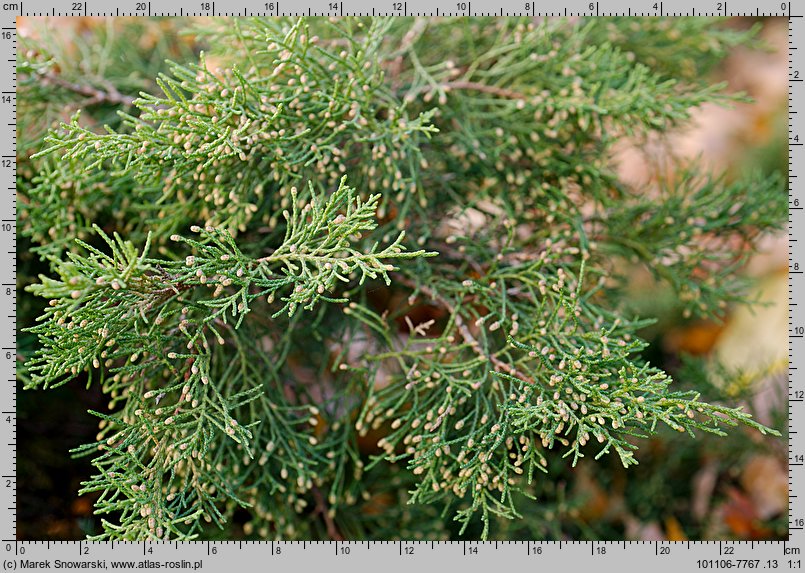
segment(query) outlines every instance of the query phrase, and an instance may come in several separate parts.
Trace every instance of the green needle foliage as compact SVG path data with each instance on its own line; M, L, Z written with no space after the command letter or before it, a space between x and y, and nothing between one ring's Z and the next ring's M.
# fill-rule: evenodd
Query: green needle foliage
M97 440L74 451L92 457L96 471L80 492L96 492L95 511L104 518L97 539L192 539L241 532L265 538L442 538L473 532L485 539L541 503L538 494L553 468L613 454L627 467L638 463L637 443L665 427L695 436L739 425L778 436L738 407L709 403L645 361L639 331L652 321L632 316L625 287L635 266L643 266L676 295L686 315L715 316L746 297L739 271L762 234L782 229L788 206L780 174L759 174L736 180L689 166L659 185L632 186L619 179L612 162L614 144L628 136L638 143L685 125L695 106L746 99L697 78L737 44L749 42L755 32L729 32L710 19L549 20L537 25L526 19L205 19L194 32L210 47L204 55L165 65L142 82L116 77L78 87L64 58L57 69L45 49L20 51L21 107L32 116L64 93L91 94L120 111L115 123L99 124L96 111L73 113L44 137L33 127L22 132L21 227L39 261L27 267L28 292L49 302L28 332L36 336L20 374L27 388L46 388L77 380L100 385L110 402L100 418ZM104 40L102 53L125 51L125 43ZM535 521L531 533L551 529Z

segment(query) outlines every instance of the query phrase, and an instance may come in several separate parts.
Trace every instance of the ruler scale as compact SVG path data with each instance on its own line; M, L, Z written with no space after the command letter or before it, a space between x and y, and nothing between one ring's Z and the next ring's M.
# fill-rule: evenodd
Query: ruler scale
M799 251L805 249L805 214L799 200L805 176L800 177L799 166L805 164L805 146L797 136L805 134L805 120L798 112L805 100L805 7L787 2L688 0L669 2L614 0L595 2L572 0L564 6L537 0L500 0L491 4L480 0L408 0L404 2L358 0L234 1L166 0L157 3L128 0L29 0L0 3L0 45L5 51L0 68L0 175L7 190L0 200L0 286L0 317L6 321L0 332L0 375L6 383L0 384L0 558L4 570L96 569L269 570L274 567L321 568L336 572L373 571L379 567L389 572L406 571L417 566L435 570L459 566L466 572L486 571L499 566L544 569L630 571L650 567L658 573L710 569L741 569L792 570L803 569L805 545L805 493L800 494L805 462L805 384L798 369L805 345L805 310L798 305L798 293L805 292L805 271L799 269ZM16 540L16 246L16 16L39 16L524 16L541 17L674 16L779 16L788 18L789 41L788 126L789 150L789 465L789 539L785 541L702 541L698 542L598 541L463 541L441 542L419 541L304 542L258 541L152 542L33 542Z

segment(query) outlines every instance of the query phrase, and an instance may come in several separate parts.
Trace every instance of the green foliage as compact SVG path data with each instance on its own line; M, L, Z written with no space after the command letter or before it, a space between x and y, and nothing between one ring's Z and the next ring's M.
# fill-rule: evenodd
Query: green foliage
M243 232L254 220L274 226L278 223L276 199L284 195L264 192L265 188L285 188L305 178L324 189L337 184L349 166L352 184L374 191L379 182L394 189L417 189L413 180L419 160L418 140L433 131L426 112L410 117L383 82L376 51L391 21L375 20L362 41L352 40L349 29L341 30L344 40L350 39L349 49L335 53L317 46L306 22L301 20L286 28L273 21L262 22L260 46L250 47L248 60L217 75L205 63L171 66L170 75L162 73L157 80L162 96L144 94L136 103L141 112L138 117L124 115L122 132L97 133L73 120L64 132L50 134L44 155L65 148L64 157L81 160L88 171L100 169L115 176L133 175L140 189L133 192L142 202L153 201L152 208L143 205L149 227L164 234L182 230L175 223L192 218ZM177 207L184 213L176 218ZM278 206L287 207L288 198Z
M31 328L47 346L27 365L34 385L49 385L67 375L74 375L94 361L107 356L106 347L134 347L159 334L151 328L138 333L137 326L149 326L151 314L157 326L165 327L167 317L176 317L176 311L167 310L169 303L186 301L182 294L199 286L214 291L203 298L193 300L194 310L182 308L178 330L188 338L188 350L204 340L205 328L223 345L224 339L214 324L226 326L228 313L240 325L254 301L264 297L270 305L278 294L284 304L272 317L285 312L291 317L299 304L309 311L319 301L346 302L325 296L340 281L348 283L350 275L361 274L357 284L382 276L389 285L388 272L396 269L385 260L410 258L425 255L424 251L406 253L401 245L404 233L391 245L378 252L376 245L364 253L350 246L350 236L375 227L373 217L378 198L376 194L363 203L343 182L330 197L313 197L300 208L296 189L292 188L293 213L284 212L287 222L285 240L269 255L255 260L244 255L226 230L192 228L201 235L201 241L172 236L171 240L186 243L197 254L187 256L184 262L146 258L151 237L140 255L131 242L125 242L115 233L114 241L96 227L112 254L107 254L81 241L89 256L68 252L66 261L59 261L54 269L61 280L41 276L41 283L29 287L32 293L52 300L39 326ZM71 360L65 361L63 353L71 355ZM201 316L194 320L188 318L197 313Z
M762 45L755 37L761 26L757 24L745 30L729 26L713 27L714 19L696 17L648 18L636 24L633 18L611 17L604 25L596 27L592 34L596 41L616 43L623 51L633 55L635 59L668 78L683 78L687 80L697 80L721 62L735 46L746 45L756 48Z
M747 283L738 273L754 251L748 247L766 230L775 226L787 216L787 205L780 200L780 189L784 182L778 172L769 176L753 173L741 180L730 183L723 180L697 176L696 172L684 170L672 183L661 186L659 197L651 204L626 204L614 207L608 212L590 219L602 236L602 250L617 256L628 256L646 266L656 278L666 282L678 296L685 317L726 309L729 303L742 301ZM730 277L725 281L719 278Z
M30 331L39 338L20 375L28 388L55 386L76 379L99 383L110 400L96 442L80 448L98 470L81 492L100 492L95 511L105 517L100 539L188 539L215 535L208 522L231 533L232 520L247 515L242 532L266 538L355 538L489 536L508 531L560 535L547 525L552 501L529 500L545 491L552 475L613 452L625 468L638 463L640 442L666 428L694 436L738 425L774 435L742 409L703 401L701 392L677 387L666 372L648 363L639 331L652 321L630 316L624 290L630 264L639 263L672 288L691 314L712 316L745 297L739 271L759 236L783 227L787 202L781 176L734 181L691 167L675 180L644 188L620 182L611 159L614 144L628 136L639 140L684 125L697 105L746 99L691 77L752 35L726 32L710 20L549 20L537 26L524 19L302 19L209 20L197 33L211 48L195 62L173 63L120 109L120 121L105 129L77 114L43 138L33 128L26 134L32 171L21 175L22 230L47 269L27 291L50 302ZM35 107L50 101L53 82L41 81L43 61L22 58L21 65ZM506 524L506 520L540 514L533 526ZM685 37L679 55L666 45L673 36Z
M47 29L36 19L30 18L25 21L33 29L27 34L21 34L19 52L23 56L17 63L19 99L27 102L18 113L18 128L27 135L19 140L18 153L26 155L35 150L48 129L69 113L82 109L91 110L97 126L109 123L116 126L120 121L115 111L121 108L132 111L134 98L141 90L152 91L154 86L154 77L162 68L166 57L185 59L192 57L190 45L172 32L175 26L182 27L183 20L134 19L125 26L116 25L111 18L88 35L81 24L73 28L65 25L57 34Z

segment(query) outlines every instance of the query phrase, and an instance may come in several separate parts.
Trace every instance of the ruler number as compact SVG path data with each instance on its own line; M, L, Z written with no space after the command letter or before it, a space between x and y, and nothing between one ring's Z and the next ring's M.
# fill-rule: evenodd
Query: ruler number
M458 2L456 5L457 10L460 11L465 11L467 8L467 3L465 2Z
M660 547L659 548L659 555L669 555L672 549L668 546L662 546Z
M2 34L2 38L5 40L11 40L12 38L12 32L10 31L3 31Z
M25 546L21 545L17 547L17 553L21 555L25 554ZM13 551L13 546L9 543L5 544L5 549L8 553L9 552Z
M395 11L402 11L403 7L403 3L401 2L393 2L392 5L392 9Z
M2 162L2 167L7 168L13 167L12 166L12 160L10 159L3 159Z
M793 455L793 459L794 463L805 463L805 455L801 454Z
M589 3L588 7L591 12L595 10L595 3L591 2L592 3Z
M274 11L275 9L275 3L271 2L265 4L265 9L268 11Z
M329 10L332 11L338 11L339 9L339 3L337 2L330 2L329 5Z
M138 2L137 1L135 10L138 11L143 11L147 10L147 6L146 2Z
M350 547L348 546L341 546L343 547L339 547L339 554L344 555L349 555L350 553Z
M204 11L210 11L211 9L211 3L207 2L202 2L201 5L201 10Z
M414 553L414 547L404 547L404 552L403 550L404 555L413 555Z
M83 9L83 4L80 2L73 2L72 5L72 10L75 11L82 11Z

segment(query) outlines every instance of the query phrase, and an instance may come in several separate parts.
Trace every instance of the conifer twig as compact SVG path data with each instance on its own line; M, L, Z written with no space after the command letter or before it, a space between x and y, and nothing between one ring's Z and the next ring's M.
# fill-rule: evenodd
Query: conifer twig
M337 527L329 513L329 509L323 495L317 486L313 484L311 491L316 501L316 510L322 517L325 523L328 535L332 541L342 541L345 539Z
M441 83L435 86L429 85L423 86L409 93L409 97L418 96L418 95L440 90L442 91L461 90L475 91L508 99L522 100L526 97L524 94L510 89L485 84L478 82L462 80L454 80Z
M457 328L463 340L472 347L475 351L483 354L498 370L502 370L526 383L533 384L534 382L531 378L523 374L511 365L499 359L492 353L484 352L479 341L473 335L464 321L461 315L452 303L432 289L424 285L419 285L407 278L403 277L396 280L400 283L403 284L421 292L432 299L438 302L448 310L452 315Z
M114 85L108 82L104 82L106 90L99 89L92 86L68 81L57 73L50 71L41 75L42 83L47 83L89 98L82 103L83 106L87 107L105 103L116 105L133 106L135 98L121 94Z

